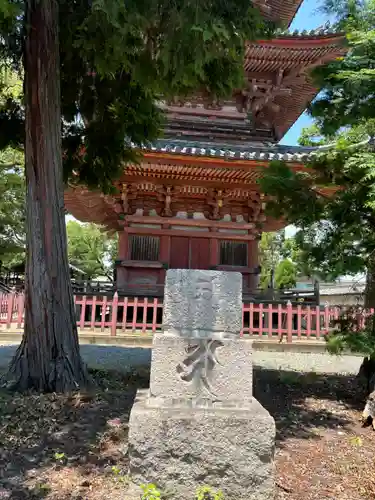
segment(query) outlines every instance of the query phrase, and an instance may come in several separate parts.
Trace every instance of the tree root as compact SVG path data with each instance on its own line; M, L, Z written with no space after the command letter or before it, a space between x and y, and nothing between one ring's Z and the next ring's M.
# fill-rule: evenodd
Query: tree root
M43 363L43 370L39 365L36 369L36 359L27 352L28 349L27 342L22 341L10 365L6 379L8 388L15 391L22 392L30 390L35 390L39 392L47 392L68 393L83 389L89 388L93 383L90 377L86 366L81 359L79 353L74 353L73 360L69 354L60 349L49 363Z
M368 396L365 407L362 414L362 420L364 424L364 426L372 425L374 431L375 429L375 391L374 391Z
M362 413L362 418L363 426L366 427L372 425L372 427L375 431L375 362L374 358L365 357L359 371L358 376L359 380L364 380L365 389L367 396L365 407Z

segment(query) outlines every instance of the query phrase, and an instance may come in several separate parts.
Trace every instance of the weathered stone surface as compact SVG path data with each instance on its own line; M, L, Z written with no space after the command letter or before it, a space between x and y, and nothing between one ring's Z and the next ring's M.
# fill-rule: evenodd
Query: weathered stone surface
M129 425L129 444L130 474L136 483L155 483L177 500L193 500L198 486L208 485L222 490L227 500L270 500L274 498L274 460L275 424L271 416L252 396L252 375L251 342L239 338L242 325L242 277L240 273L228 273L215 271L169 270L167 274L164 301L164 315L163 334L154 335L149 393L140 392L132 410Z
M252 341L241 339L205 340L166 336L162 334L156 334L153 340L153 346L150 383L150 392L153 397L168 397L169 399L196 398L210 399L216 401L236 400L243 404L252 398Z
M161 489L173 492L172 498L180 500L193 500L195 491L199 486L208 485L222 490L226 500L270 500L274 498L274 454L275 426L274 421L267 411L254 399L246 409L230 409L182 408L178 406L160 407L151 405L152 398L146 399L144 392L140 392L131 413L129 431L129 444L130 474L136 483L156 483Z
M206 338L224 338L239 335L242 328L242 277L240 273L216 271L172 269L167 272L164 297L163 328L165 335Z

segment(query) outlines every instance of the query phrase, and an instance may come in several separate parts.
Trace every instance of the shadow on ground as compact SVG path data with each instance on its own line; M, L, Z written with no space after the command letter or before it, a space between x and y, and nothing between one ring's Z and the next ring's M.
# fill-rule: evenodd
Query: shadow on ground
M63 500L72 499L86 499L95 500L103 498L123 499L127 465L126 453L127 423L137 387L148 387L149 379L148 368L131 375L94 370L93 374L98 384L97 389L90 393L67 396L49 395L16 395L0 391L0 499L34 499L43 498ZM278 447L290 439L320 439L316 429L333 429L349 426L353 421L353 411L362 409L364 397L360 392L354 377L316 374L303 374L254 368L254 395L276 420Z
M316 429L331 429L344 428L353 423L352 410L359 411L363 409L365 395L355 376L308 373L301 373L292 371L270 370L259 368L254 368L254 395L275 419L277 430L277 439L279 447L284 440L291 438L311 438L320 439Z
M125 451L127 438L127 423L137 388L149 386L149 374L144 372L134 375L125 375L97 370L91 370L97 385L93 391L66 396L53 394L43 395L30 394L26 395L14 394L4 391L0 392L0 499L25 499L54 498L63 500L68 499L86 499L98 476L108 477L110 485L114 487L118 483L124 491L122 481L127 467ZM109 491L109 498L118 498ZM53 494L57 484L60 490ZM70 490L65 493L64 488Z

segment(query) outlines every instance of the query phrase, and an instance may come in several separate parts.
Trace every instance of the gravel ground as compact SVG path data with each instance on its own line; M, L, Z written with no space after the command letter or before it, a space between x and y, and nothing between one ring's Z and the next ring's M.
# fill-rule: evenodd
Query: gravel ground
M326 354L311 353L254 351L253 359L254 364L267 369L284 370L293 370L303 372L329 373L346 374L354 374L358 373L362 358L357 356L333 356ZM111 370L115 370L126 373L141 366L146 366L150 364L151 356L151 349L146 348L82 345L81 350L82 355L87 364L91 367ZM0 370L4 370L8 365L16 349L14 345L4 345L0 347Z

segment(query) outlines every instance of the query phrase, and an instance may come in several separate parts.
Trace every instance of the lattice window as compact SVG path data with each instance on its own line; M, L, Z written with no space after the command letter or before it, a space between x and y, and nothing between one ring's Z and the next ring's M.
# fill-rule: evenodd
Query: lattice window
M237 266L241 266L246 267L248 259L247 258L247 250L248 246L247 243L243 242L225 240L220 242L220 265Z
M129 243L130 243L130 259L138 261L159 261L159 256L160 238L158 237L142 235L131 235Z

